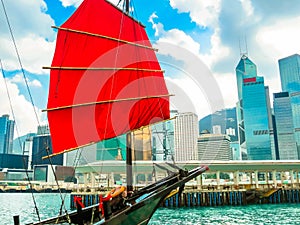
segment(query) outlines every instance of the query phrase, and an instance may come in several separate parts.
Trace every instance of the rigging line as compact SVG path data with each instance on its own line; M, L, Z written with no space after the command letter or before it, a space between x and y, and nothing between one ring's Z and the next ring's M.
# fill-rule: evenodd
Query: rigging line
M21 60L19 53L14 36L12 30L9 20L6 10L3 0L1 0L1 1L3 8L6 19L9 29L14 46L17 56L19 64L20 65L23 77L23 78L25 82L29 97L30 97L31 104L32 104L35 116L38 123L38 125L40 125L38 116L37 111L36 111L34 102L31 93L27 79Z
M119 55L120 39L123 26L124 18L124 14L123 12L121 18L120 22L121 22L118 36L117 43L117 44L114 63L114 68L118 67L117 66L118 56ZM114 69L112 73L112 77L111 86L110 90L109 99L112 99L113 92L113 88L115 83L115 79L116 69ZM104 133L106 134L108 126L108 122L109 114L107 113L106 117L105 128ZM108 105L109 110L111 110L112 106L113 105Z
M76 178L75 176L75 172L79 164L79 158L78 160L76 159L81 157L82 149L81 147L80 150L79 148L77 152L76 150L76 153L74 161L72 167L74 167L74 180L73 178L71 181L73 180L73 184L74 183ZM66 200L67 194L68 193L65 193L63 198L64 200L64 201L62 201L60 209L60 215L62 215L62 211L64 206L65 198ZM78 180L77 183L78 185Z
M65 202L62 194L60 186L58 182L57 176L55 172L52 160L52 158L50 157L48 158L50 163L52 172L55 178L55 181L58 188L60 197L62 202L63 207L68 220L68 223L71 224L70 218L67 210L65 206ZM46 150L47 153L49 157L50 154L50 149L47 145Z
M8 87L5 76L4 70L1 59L0 58L0 63L1 69L3 76L6 89L12 114L13 117L16 122L16 119L14 111L12 105L12 103L9 92ZM30 189L33 190L33 186L30 180L29 174L28 171L25 160L25 158L23 157L23 165L24 163L25 172ZM39 223L41 220L39 212L36 201L33 191L31 191L31 193L35 209L36 213L38 217ZM17 124L16 125L16 130L18 137L19 135L19 130ZM21 141L19 138L19 143L21 147ZM23 155L24 156L24 152L23 151Z

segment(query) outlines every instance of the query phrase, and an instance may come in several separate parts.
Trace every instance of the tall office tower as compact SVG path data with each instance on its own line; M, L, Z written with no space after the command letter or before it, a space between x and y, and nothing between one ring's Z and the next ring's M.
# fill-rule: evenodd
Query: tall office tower
M291 93L300 91L300 55L296 54L287 57L279 60L279 67L281 82L282 91L285 92L289 92Z
M0 153L5 154L11 154L13 149L13 145L14 127L15 123L13 120L9 120L9 115L2 115L0 118Z
M220 134L201 134L198 139L198 156L199 160L223 160L227 161L232 160L232 151L230 147L230 138L228 135Z
M298 155L297 146L295 138L294 126L292 118L292 110L289 93L287 92L282 92L280 93L274 93L274 102L273 102L275 118L277 134L278 151L280 160L298 160Z
M287 57L279 60L279 66L281 82L282 90L284 92L289 92L290 100L291 104L294 127L295 136L297 144L298 158L300 158L300 55L296 54Z
M270 160L275 158L275 154L274 141L271 140L270 134L273 135L272 121L268 88L264 86L264 78L257 76L257 69L255 64L245 55L243 55L240 60L236 68L237 86L238 91L237 114L239 138L243 159L256 160Z
M198 118L196 114L189 112L185 113L179 113L176 118L174 122L174 139L175 161L181 161L198 160L198 157L197 142L199 130L198 125Z

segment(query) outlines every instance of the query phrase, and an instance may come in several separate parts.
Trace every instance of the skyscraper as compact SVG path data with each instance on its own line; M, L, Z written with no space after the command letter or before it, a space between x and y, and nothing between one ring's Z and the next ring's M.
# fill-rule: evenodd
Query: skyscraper
M243 55L240 60L236 68L237 85L238 93L237 114L239 138L243 159L256 160L270 160L275 158L275 149L273 149L273 145L274 141L272 140L270 135L273 135L269 96L268 91L268 87L264 87L264 78L257 75L257 69L255 64L245 55Z
M274 103L273 103L275 118L277 134L278 151L279 155L279 159L284 160L298 160L297 146L295 138L294 126L292 118L292 110L289 93L287 92L282 92L280 93L274 93Z
M197 160L198 158L198 153L197 142L199 130L198 123L198 119L197 115L193 113L188 112L186 113L179 113L176 118L174 124L174 139L175 161L180 161Z
M9 115L2 115L0 118L0 153L5 154L11 154L13 150L13 145L14 127L15 123L13 120L9 120Z
M284 92L288 92L292 93L300 91L300 55L296 54L295 54L279 60L278 59L281 82L282 91Z
M283 92L287 92L289 93L292 111L292 118L294 125L295 138L296 140L297 146L298 158L300 158L300 55L296 54L278 60L280 75L281 84L282 90Z
M295 136L297 144L298 157L299 159L300 153L300 55L296 54L287 57L279 60L279 66L281 82L282 90L284 92L289 92L290 99L292 112L292 116L294 127Z

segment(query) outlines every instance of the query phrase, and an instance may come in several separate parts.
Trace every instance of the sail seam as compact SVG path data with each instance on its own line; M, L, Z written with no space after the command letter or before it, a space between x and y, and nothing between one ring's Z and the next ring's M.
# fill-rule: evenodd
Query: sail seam
M156 51L158 51L158 49L148 46L139 44L132 42L116 38L104 35L92 33L84 31L83 31L67 28L55 26L52 26L52 28L53 28L66 31L82 34L98 37L106 39L123 43L131 45L138 47L139 47Z
M164 73L166 71L162 70L149 69L141 68L121 68L103 67L104 68L98 67L70 67L52 66L44 66L43 69L63 70L117 70L132 71L136 71L153 72L162 72Z
M169 94L167 95L148 96L138 97L132 98L118 99L102 101L86 103L70 105L66 106L63 106L42 110L43 112L48 111L52 111L64 109L71 108L94 105L98 104L113 103L126 101L139 100L154 98L158 98L174 96Z

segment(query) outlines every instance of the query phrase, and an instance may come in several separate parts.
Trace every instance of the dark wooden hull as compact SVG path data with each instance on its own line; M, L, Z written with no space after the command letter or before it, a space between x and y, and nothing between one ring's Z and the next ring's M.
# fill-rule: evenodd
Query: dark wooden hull
M74 211L69 213L68 216L64 215L54 218L49 219L36 223L32 223L33 225L44 224L56 224L67 223L69 217L72 224L84 224L86 223L98 225L102 224L109 225L136 225L134 224L142 225L147 224L156 210L171 191L177 188L183 188L185 183L205 172L209 168L205 167L198 167L188 172L186 171L179 171L178 173L174 173L163 179L155 183L141 189L136 193L133 194L131 198L127 199L125 203L125 207L119 210L113 212L106 216L105 220L100 218L99 205L95 205L82 209L82 211Z

